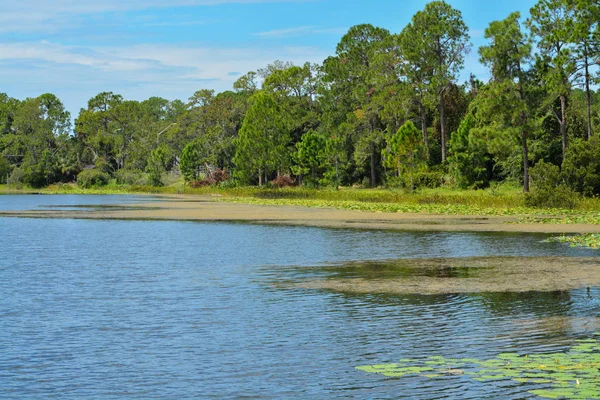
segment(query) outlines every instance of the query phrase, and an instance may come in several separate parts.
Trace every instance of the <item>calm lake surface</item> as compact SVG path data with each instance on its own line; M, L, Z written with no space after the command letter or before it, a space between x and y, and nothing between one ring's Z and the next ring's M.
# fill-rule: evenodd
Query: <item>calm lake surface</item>
M0 398L121 399L125 398L162 399L404 398L519 399L536 397L526 392L532 388L512 381L476 382L464 375L434 380L418 377L391 379L358 371L354 367L436 355L453 358L491 358L502 352L539 353L567 351L577 339L592 337L600 308L600 290L595 288L556 293L470 294L434 296L357 295L284 288L277 283L326 275L321 266L347 261L415 257L455 257L497 255L597 256L598 252L572 249L562 244L543 242L548 236L525 234L425 233L386 232L214 223L69 220L0 218ZM0 210L30 209L42 206L133 203L140 199L134 196L0 196Z

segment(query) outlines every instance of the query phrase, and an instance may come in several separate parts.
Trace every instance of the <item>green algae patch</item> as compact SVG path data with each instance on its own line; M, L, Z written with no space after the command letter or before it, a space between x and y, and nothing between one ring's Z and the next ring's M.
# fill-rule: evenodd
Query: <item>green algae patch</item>
M503 353L492 359L487 360L469 359L456 359L434 356L419 360L408 360L397 363L355 367L357 370L367 373L382 375L389 378L402 378L410 376L420 376L431 379L446 378L450 376L465 375L478 382L513 381L522 384L527 392L539 397L553 399L565 398L570 399L600 399L600 342L595 339L580 340L566 353L535 354L527 355L515 353Z

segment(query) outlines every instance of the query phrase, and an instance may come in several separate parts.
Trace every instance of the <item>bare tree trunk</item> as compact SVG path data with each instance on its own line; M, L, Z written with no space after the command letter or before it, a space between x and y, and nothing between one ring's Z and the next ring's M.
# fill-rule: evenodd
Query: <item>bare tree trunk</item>
M260 168L258 172L259 174L259 187L262 187L262 172Z
M446 133L445 112L445 108L444 91L442 91L440 95L440 108L439 106L440 114L440 132L441 140L442 158L442 162L446 162Z
M561 111L560 130L562 138L562 148L563 162L566 157L567 145L567 141L566 118L566 98L565 94L560 96L561 107Z
M524 169L523 184L523 193L529 193L530 189L529 180L529 171L528 150L528 146L527 141L528 137L527 126L527 116L524 110L520 115L522 134L522 145L523 165ZM517 66L518 70L518 74L519 82L518 80L519 97L521 102L524 107L525 105L525 93L523 87L521 68L520 61Z
M523 126L522 137L522 145L523 161L524 173L523 192L527 194L530 190L529 185L529 174L528 149L527 140L528 134L525 126ZM524 116L522 116L522 121L524 121Z
M371 154L371 186L374 187L376 186L376 175L375 162L376 164L375 155L375 147L373 144L373 148Z
M592 135L591 111L591 103L590 82L589 65L587 44L585 44L584 49L585 55L584 53L585 75L585 85L587 105L587 139L590 140Z
M428 160L429 158L429 147L428 134L426 118L426 112L424 104L422 102L418 105L420 105L420 115L422 127L422 131L424 143L426 148L427 156Z

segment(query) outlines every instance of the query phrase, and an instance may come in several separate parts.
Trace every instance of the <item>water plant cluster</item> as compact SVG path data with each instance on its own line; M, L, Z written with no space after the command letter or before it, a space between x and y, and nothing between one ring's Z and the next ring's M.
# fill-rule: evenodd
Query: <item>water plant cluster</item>
M424 377L432 379L445 379L452 376L465 375L478 382L513 381L527 386L528 392L543 398L556 399L562 398L575 399L600 399L600 343L596 338L579 340L567 353L531 354L503 353L494 358L486 360L472 359L455 359L433 356L423 359L403 359L397 363L359 366L355 369L368 373L379 374L389 378L405 378Z
M574 247L584 247L594 249L600 249L600 234L594 234L566 235L562 235L558 237L552 238L551 237L550 241L562 243L567 243Z

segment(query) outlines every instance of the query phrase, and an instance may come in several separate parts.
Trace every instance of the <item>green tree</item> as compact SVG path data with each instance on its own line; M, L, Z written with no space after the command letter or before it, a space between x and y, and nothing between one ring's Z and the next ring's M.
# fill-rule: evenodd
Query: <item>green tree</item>
M307 182L318 187L319 180L323 173L324 165L326 162L327 141L325 137L318 133L311 130L303 135L300 142L296 143L296 151L293 158L296 164L293 170L295 174L303 177L303 181Z
M148 173L148 177L150 185L155 186L163 186L162 176L166 171L166 167L169 160L169 151L163 146L161 146L152 151L146 167L146 172Z
M488 174L488 164L490 160L487 148L487 142L476 135L473 129L475 126L475 119L471 114L467 114L456 131L451 134L450 147L450 156L448 159L451 171L456 181L457 186L462 189L473 188L482 188L488 185L489 181Z
M15 160L20 160L19 171L25 183L35 187L40 187L58 181L63 178L57 164L59 154L65 151L70 151L69 133L70 127L70 116L58 98L51 94L45 94L35 98L30 98L20 103L15 113L11 128L12 133L3 135L3 142L5 146L3 153L10 158L16 155Z
M243 181L250 183L256 176L260 187L267 180L270 174L274 172L279 173L288 168L290 152L288 148L290 142L290 138L286 128L285 120L278 104L272 95L263 91L257 91L250 100L251 105L245 117L236 142L236 153L234 159L236 167L236 176Z
M530 11L531 17L526 21L536 41L540 52L538 62L544 66L540 71L540 77L545 87L547 87L551 95L548 104L549 108L559 124L562 143L563 161L566 156L568 142L567 137L567 104L572 85L572 79L577 71L572 40L573 32L575 28L575 4L570 0L539 0ZM554 109L554 102L558 98L560 102L560 113Z
M426 93L431 97L437 98L440 117L440 138L442 149L442 161L446 161L446 142L447 134L445 96L450 84L456 81L464 63L464 56L470 49L468 29L462 18L461 12L443 1L434 1L427 4L424 10L416 13L409 24L405 27L400 36L404 56L407 61L407 68L415 68L407 73L408 78L415 88L415 95L420 105L422 124L424 119L424 97ZM427 135L424 130L423 135L425 140Z
M297 143L305 133L313 129L317 129L319 125L319 115L318 104L315 98L320 81L319 71L316 66L306 62L302 67L294 66L284 69L273 69L265 79L262 89L272 94L284 112L289 131L293 142Z
M596 196L600 195L600 160L598 157L600 150L600 140L596 135L588 141L584 141L581 139L574 139L567 152L567 156L563 163L561 172L565 182L574 190L586 196Z
M384 166L393 169L400 182L414 190L415 188L415 178L418 173L426 169L426 162L427 158L426 149L421 134L412 121L408 121L398 129L398 131L387 140L387 146L383 152Z
M591 138L593 130L592 123L592 93L590 86L594 80L591 74L591 66L597 61L600 54L600 25L598 21L600 20L600 6L596 0L570 0L575 1L574 28L571 38L571 42L575 47L575 55L577 62L578 75L581 75L586 96L586 104L587 136L588 140Z
M0 183L7 183L8 178L12 170L12 167L8 160L3 156L0 155Z
M185 180L188 181L194 181L201 178L201 172L203 169L207 169L216 162L216 156L212 149L210 138L207 135L197 138L184 147L180 162L180 168Z
M330 103L325 105L325 110L338 121L338 127L344 124L350 124L354 126L348 150L353 153L351 158L360 172L368 164L371 187L377 184L377 170L383 139L384 128L380 113L382 109L382 104L378 99L377 93L380 88L379 80L382 71L377 62L381 55L390 51L393 45L390 34L387 30L367 24L362 24L350 28L347 34L343 36L336 48L336 56L325 60L323 79L326 87L331 90L331 94L324 99Z
M505 116L502 125L506 128L514 128L520 132L523 166L523 192L529 192L529 163L528 140L529 122L527 98L527 81L524 69L531 56L531 46L529 37L522 31L520 21L520 14L516 12L511 14L504 20L492 22L485 32L485 38L491 42L488 46L482 46L479 51L481 62L491 70L492 78L488 92L501 95L494 100L493 96L487 98L488 102L483 108L493 113L500 113L496 116ZM510 101L510 104L501 104L500 101ZM493 104L495 100L497 104Z

